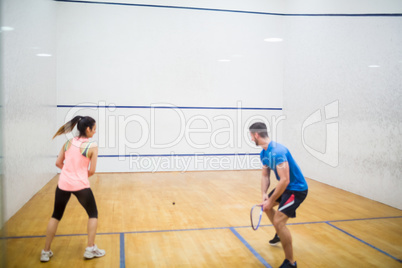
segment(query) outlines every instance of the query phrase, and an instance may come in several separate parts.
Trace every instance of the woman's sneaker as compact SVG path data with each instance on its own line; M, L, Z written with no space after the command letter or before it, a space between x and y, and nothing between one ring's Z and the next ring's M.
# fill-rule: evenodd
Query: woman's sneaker
M51 250L47 251L42 250L41 255L40 261L43 262L48 262L53 255L53 252Z
M279 237L276 233L273 239L269 241L269 244L272 246L274 246L280 242L280 238Z
M84 258L89 259L91 259L95 257L101 257L105 255L105 250L98 249L96 245L92 246L94 247L87 247L85 252L84 254Z

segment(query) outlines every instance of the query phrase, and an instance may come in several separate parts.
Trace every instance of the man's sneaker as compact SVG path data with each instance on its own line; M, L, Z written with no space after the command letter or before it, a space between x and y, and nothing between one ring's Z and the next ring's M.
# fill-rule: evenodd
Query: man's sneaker
M98 249L96 245L92 246L94 247L87 247L85 252L84 254L84 258L91 259L95 257L101 257L105 255L105 250Z
M278 268L297 268L297 264L296 262L292 265L289 260L285 259L281 266Z
M280 242L280 238L279 237L276 233L273 239L269 241L269 244L272 246L274 246Z
M42 250L41 255L40 261L43 262L48 262L53 255L53 252L51 250L47 251Z

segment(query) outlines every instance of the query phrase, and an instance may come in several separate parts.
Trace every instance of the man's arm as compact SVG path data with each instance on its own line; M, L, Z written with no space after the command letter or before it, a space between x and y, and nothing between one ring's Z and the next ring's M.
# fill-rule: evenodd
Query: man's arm
M288 162L284 162L276 166L277 172L280 179L277 185L273 194L269 197L267 201L263 203L263 206L264 210L270 210L273 206L275 202L283 193L287 187L290 181L289 168Z
M264 165L262 169L261 187L261 192L263 201L267 200L268 199L268 195L267 192L269 188L270 184L270 169L269 167Z

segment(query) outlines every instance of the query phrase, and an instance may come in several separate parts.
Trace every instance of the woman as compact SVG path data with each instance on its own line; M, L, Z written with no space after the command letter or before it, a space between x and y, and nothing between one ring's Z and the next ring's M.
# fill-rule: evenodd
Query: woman
M97 257L101 257L105 255L105 251L97 248L94 242L96 233L98 212L94 196L90 188L88 177L92 176L95 172L98 153L98 149L96 144L88 141L96 132L96 122L93 118L89 117L76 116L60 128L54 136L53 139L58 136L72 131L76 125L79 132L79 136L68 140L63 146L59 154L55 165L60 168L61 172L56 190L53 215L48 224L47 229L45 248L42 250L40 260L45 263L54 255L50 249L51 243L55 235L59 222L61 219L71 194L75 195L80 203L85 209L89 217L87 229L88 231L88 243L84 255L85 258L90 259Z

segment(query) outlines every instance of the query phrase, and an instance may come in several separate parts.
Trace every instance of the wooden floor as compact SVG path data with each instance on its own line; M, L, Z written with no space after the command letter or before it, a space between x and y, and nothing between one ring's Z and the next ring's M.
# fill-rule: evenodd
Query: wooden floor
M54 194L58 176L53 179L6 223L6 256L5 267L201 267L278 267L285 257L281 246L269 246L268 241L274 236L274 229L266 217L258 231L253 231L249 225L249 210L253 204L260 202L260 171L220 171L218 172L120 173L96 174L90 179L99 210L99 224L96 242L99 247L106 250L106 257L92 260L83 260L86 243L86 229L87 217L84 209L80 206L75 197L71 198L52 246L54 256L48 264L39 262L40 252L44 246L46 226L53 210ZM289 220L289 227L293 237L294 254L299 267L402 267L402 211L308 179L309 195L297 212L297 218Z

